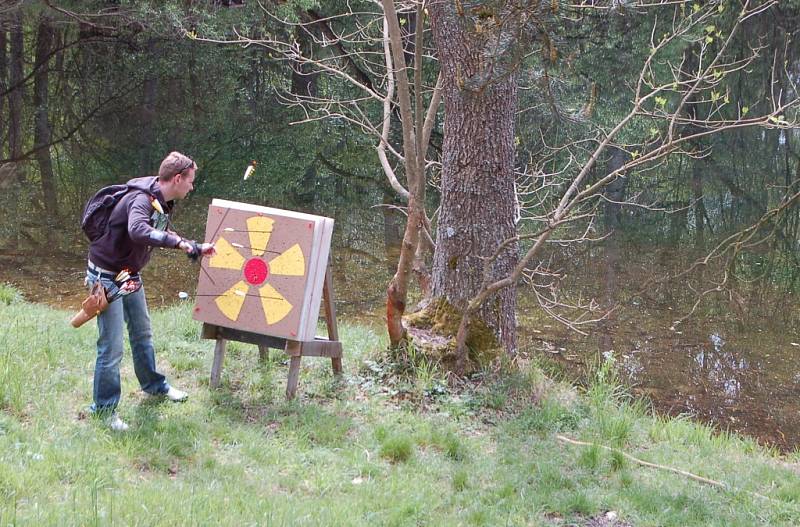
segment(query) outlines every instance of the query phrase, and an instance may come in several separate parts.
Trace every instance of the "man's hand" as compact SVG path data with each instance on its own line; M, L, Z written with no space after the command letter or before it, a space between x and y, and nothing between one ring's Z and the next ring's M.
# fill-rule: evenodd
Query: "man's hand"
M213 243L199 243L198 246L201 256L212 256L216 253L215 246Z
M215 254L215 247L213 243L198 243L192 240L182 240L178 245L178 247L186 252L189 258L196 261L200 256L210 256Z
M120 286L120 290L127 294L134 292L139 288L141 283L134 280L129 280Z
M187 240L182 239L176 247L182 250L183 250L188 254L192 253L193 251L193 246L191 242Z

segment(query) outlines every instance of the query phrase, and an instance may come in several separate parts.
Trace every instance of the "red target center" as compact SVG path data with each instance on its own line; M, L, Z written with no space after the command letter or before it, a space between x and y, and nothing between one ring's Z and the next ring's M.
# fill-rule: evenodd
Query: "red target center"
M265 261L259 258L251 258L245 264L243 272L245 280L252 285L260 285L266 280L269 274L269 266Z

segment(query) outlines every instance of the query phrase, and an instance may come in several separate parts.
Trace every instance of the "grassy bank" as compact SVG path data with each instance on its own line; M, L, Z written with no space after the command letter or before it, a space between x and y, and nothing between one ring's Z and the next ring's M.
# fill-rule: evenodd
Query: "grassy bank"
M122 417L131 424L131 432L116 435L83 412L90 401L96 327L93 322L76 331L68 326L69 313L23 302L9 288L0 288L0 525L599 525L607 510L616 512L619 526L800 525L800 476L793 458L779 458L749 440L711 433L708 428L683 420L651 418L640 404L631 404L615 386L610 368L602 367L592 388L581 394L546 378L532 361L454 393L442 387L433 368L420 368L418 377L402 381L388 374L392 366L379 361L385 338L370 327L343 322L341 332L345 348L345 379L332 379L329 361L305 359L298 402L283 401L286 367L281 353L259 366L255 347L231 342L220 391L211 393L207 385L213 345L199 338L188 304L153 313L158 363L175 385L190 392L190 400L179 405L142 397L133 375L129 353L124 360ZM725 484L724 489L662 469L643 466L624 454L649 462L688 471ZM572 445L558 439L558 435L610 447Z

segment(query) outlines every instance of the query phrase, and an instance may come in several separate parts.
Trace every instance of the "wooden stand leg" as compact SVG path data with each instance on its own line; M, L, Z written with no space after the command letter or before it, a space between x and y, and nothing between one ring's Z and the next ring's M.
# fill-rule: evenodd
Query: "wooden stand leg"
M301 344L298 342L289 341L287 344L286 351L290 356L290 362L287 381L286 397L288 401L294 398L296 394L299 378L301 359L300 350L301 352Z
M336 357L331 359L332 361L332 367L334 374L334 375L339 376L341 375L343 370L342 365L342 358L340 357Z
M265 345L258 345L259 351L259 362L263 364L264 363L268 361L269 357L269 347Z
M334 341L339 340L335 306L333 294L332 276L330 264L326 271L323 286L323 304L328 335L329 340ZM331 357L334 375L341 375L342 371L342 361L341 357Z
M210 386L213 390L219 387L226 346L226 340L223 338L217 338L214 351L214 357L212 367L210 382Z
M299 375L301 360L300 356L290 357L290 362L287 382L286 399L291 400L295 397L299 379Z

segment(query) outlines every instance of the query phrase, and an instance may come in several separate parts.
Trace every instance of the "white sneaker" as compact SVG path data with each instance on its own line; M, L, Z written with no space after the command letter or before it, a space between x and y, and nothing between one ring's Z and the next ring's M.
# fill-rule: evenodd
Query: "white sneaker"
M108 416L106 423L112 431L119 432L124 432L129 430L129 425L124 422L119 416L116 412L113 412L109 418Z
M165 395L168 400L175 402L182 402L188 400L188 395L187 393L172 387L170 387L168 391Z

